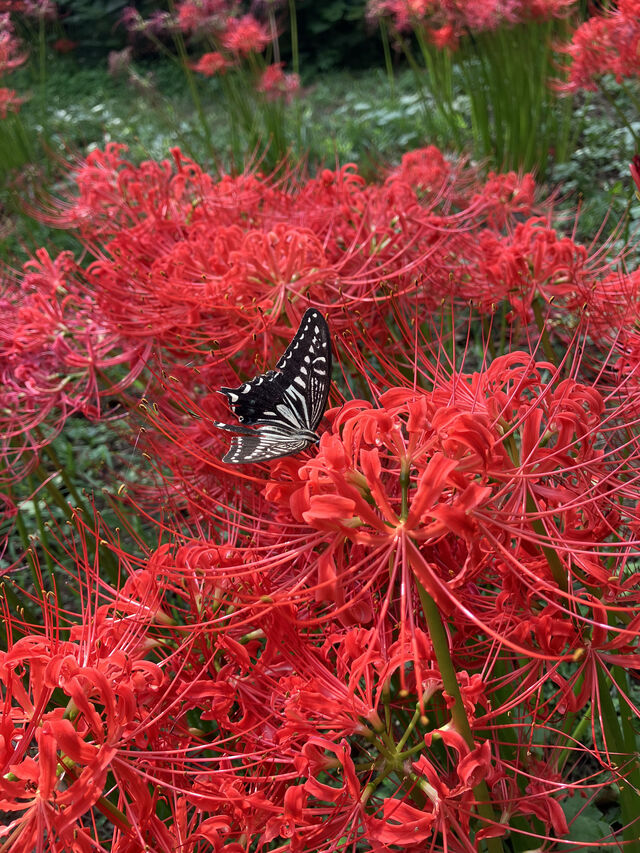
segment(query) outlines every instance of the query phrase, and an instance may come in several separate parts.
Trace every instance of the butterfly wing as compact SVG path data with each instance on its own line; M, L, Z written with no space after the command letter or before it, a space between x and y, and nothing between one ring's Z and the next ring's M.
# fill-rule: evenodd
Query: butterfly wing
M243 463L260 462L295 454L307 448L312 443L307 440L285 435L280 436L258 429L248 434L234 436L229 450L223 458L224 463Z
M219 391L227 397L231 409L241 423L246 424L255 424L261 420L270 420L277 424L279 418L275 411L275 407L282 398L284 391L283 375L275 370L271 370L236 388L221 387Z
M298 330L291 343L275 367L284 378L289 397L299 399L298 405L303 412L303 427L314 432L324 414L330 387L332 366L330 332L327 322L320 312L312 308L305 312Z
M271 370L236 388L220 388L221 392L227 397L232 410L242 424L272 424L285 426L292 430L299 429L315 430L323 415L326 406L331 380L331 349L329 328L325 318L315 309L308 309L303 316L299 329L276 366L276 370Z

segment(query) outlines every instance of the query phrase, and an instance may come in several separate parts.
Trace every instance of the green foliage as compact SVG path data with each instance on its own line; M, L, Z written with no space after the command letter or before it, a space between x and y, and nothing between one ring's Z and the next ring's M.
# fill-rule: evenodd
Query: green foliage
M159 4L150 0L132 3L131 0L62 0L58 4L60 18L63 22L65 33L72 41L77 42L77 52L82 56L104 56L108 51L123 48L128 42L128 32L120 22L123 11L126 7L134 5L143 16L149 14L158 8Z
M357 69L380 66L382 60L382 51L377 39L365 21L366 0L327 0L321 4L311 0L297 0L296 9L302 69L309 77L310 72L323 71L340 67Z
M577 132L572 120L571 99L559 99L550 82L561 74L561 60L555 47L568 27L565 21L534 21L474 34L469 32L455 51L435 47L418 27L414 34L418 50L417 55L412 40L399 33L393 35L395 45L402 50L414 74L415 86L422 96L424 105L423 124L425 131L436 144L452 144L459 151L472 150L474 156L483 159L497 170L535 169L539 177L544 177L551 161L562 162L567 159ZM380 23L383 43L388 44L387 24L384 20ZM386 49L387 73L392 77L390 50Z
M320 4L313 0L296 0L296 10L303 69L308 71L342 67L361 68L379 65L381 61L381 51L378 41L365 23L366 0L328 0ZM159 9L170 9L172 4L145 0L134 2L127 0L62 0L59 4L61 19L67 36L78 43L77 51L82 57L103 56L109 51L120 49L128 43L128 35L124 27L119 23L125 7L134 5L144 18ZM289 59L291 48L289 39L286 6L279 15L282 34L283 58ZM252 6L247 1L244 6L248 9Z
M565 162L552 164L549 177L551 186L559 186L561 190L560 204L575 219L576 204L581 204L576 224L578 237L588 244L604 228L604 235L614 234L620 248L627 244L627 264L638 256L637 241L629 238L640 228L640 208L629 173L629 163L636 150L633 132L640 133L640 121L632 122L633 128L620 124L615 111L607 99L594 95L580 101L574 112L573 121L580 131L570 158ZM613 89L617 110L631 114L631 105L623 88L618 86Z

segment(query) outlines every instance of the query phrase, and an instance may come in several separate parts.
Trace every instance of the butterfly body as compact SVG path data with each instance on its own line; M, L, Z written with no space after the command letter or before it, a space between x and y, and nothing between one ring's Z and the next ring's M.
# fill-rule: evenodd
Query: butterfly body
M232 410L239 420L239 426L215 422L218 428L235 433L231 446L223 461L233 463L261 462L300 452L320 440L316 430L325 410L331 379L331 350L329 329L325 318L315 309L308 309L303 316L299 329L274 370L270 370L235 388L221 388L219 392L226 396Z

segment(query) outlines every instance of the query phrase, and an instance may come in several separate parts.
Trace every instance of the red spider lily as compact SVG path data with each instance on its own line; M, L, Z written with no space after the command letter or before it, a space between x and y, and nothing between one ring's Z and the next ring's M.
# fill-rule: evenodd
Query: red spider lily
M616 449L597 450L602 435L617 429L617 411L607 411L596 390L570 380L541 381L541 371L551 366L528 364L528 358L517 354L494 362L484 376L452 378L451 384L437 385L431 395L419 394L412 399L407 389L390 390L380 397L381 410L354 404L333 415L332 433L323 435L318 455L298 470L299 489L278 482L268 485L267 497L289 503L293 518L323 532L327 546L322 560L332 565L330 591L345 613L384 579L388 583L387 567L392 567L391 580L410 590L412 573L446 611L460 607L460 614L480 621L484 631L495 631L461 594L486 570L486 552L478 543L486 539L498 559L491 570L501 574L500 587L514 591L521 582L521 602L529 598L533 583L548 605L573 606L566 594L566 576L600 588L610 602L615 598L606 561L618 548L602 548L601 537L622 520L614 496L626 493L627 486L616 478ZM512 612L518 623L500 633L504 641L527 642L530 628L522 612ZM566 638L557 633L555 649L543 640L544 654L569 655L581 644L573 631ZM402 623L411 626L412 599L407 595ZM540 545L553 550L557 563L541 561ZM531 525L523 524L522 507L530 505ZM628 510L625 524L635 525L635 512ZM627 643L631 636L623 629L619 635ZM519 449L519 461L513 458L514 442Z
M211 35L218 34L224 30L227 18L237 11L237 2L228 0L184 0L175 5L179 28L184 32Z
M192 66L194 70L206 76L213 76L219 73L224 73L229 66L229 62L221 53L216 51L207 53L201 56L197 63Z
M500 299L510 303L525 338L538 302L549 305L553 334L562 335L568 309L596 304L606 291L596 280L597 268L585 249L567 238L560 239L543 218L532 217L533 187L531 176L491 175L484 185L451 166L434 147L409 154L381 186L369 185L352 169L326 170L311 180L244 174L215 181L175 149L172 163L130 165L121 146L110 145L105 152L93 152L76 174L80 195L66 213L56 213L77 226L97 259L80 280L112 328L128 341L137 341L148 353L153 347L171 380L156 390L175 411L160 410L165 438L154 437L152 454L181 469L180 479L210 506L223 481L218 460L221 439L206 427L211 418L223 416L210 391L224 384L233 385L273 365L273 355L284 347L309 302L329 310L333 331L366 338L375 351L380 340L392 340L381 307L383 303L404 305L409 316L419 307L419 317L440 306L443 298L467 305L472 298L482 311L493 311ZM614 324L598 329L599 338L611 345ZM390 375L397 373L399 360L381 353ZM371 365L361 359L357 373L367 376ZM200 398L202 422L192 420ZM201 363L199 374L188 365L195 357ZM606 323L611 311L592 312ZM515 216L529 215L527 223L516 223ZM632 344L620 343L620 350L630 352ZM513 322L510 335L520 334ZM629 319L635 309L628 300ZM346 349L360 359L350 343Z
M2 444L5 461L22 446L31 446L35 451L45 440L38 428L44 425L49 441L71 413L80 411L88 417L99 418L102 412L101 400L105 396L122 392L144 369L146 355L140 345L127 343L118 332L103 322L95 302L87 296L79 282L79 270L70 252L64 252L53 261L42 248L36 252L36 258L26 263L21 283L8 282L0 307L3 318L0 340L2 391Z
M117 590L99 576L93 546L59 543L65 555L57 567L81 593L80 612L46 597L42 630L13 615L3 619L12 635L4 660L5 797L16 839L34 847L42 823L61 846L100 844L111 849L243 850L266 847L328 852L343 847L470 850L509 831L521 849L562 839L569 827L563 803L568 793L593 798L607 784L627 785L626 839L633 830L637 770L623 732L615 733L616 705L638 716L627 674L636 666L638 637L638 509L637 274L613 274L599 255L556 233L533 204L532 178L493 174L485 183L432 148L412 153L379 184L365 181L353 167L321 171L313 180L293 173L212 178L175 149L171 162L132 165L116 145L78 166L79 198L53 214L77 227L95 262L86 271L67 253L53 260L41 252L8 291L3 352L10 356L6 376L20 406L12 438L23 441L26 386L19 383L22 364L39 368L31 399L54 399L43 421L58 424L58 408L77 406L96 416L106 392L130 406L131 385L145 365L147 428L142 440L157 479L140 485L135 510L160 546L134 556L102 526L96 535L121 563L128 580ZM223 441L210 421L226 419L218 389L272 367L310 303L328 313L339 374L318 450L259 466L228 466L220 462ZM496 332L498 301L508 319ZM63 390L45 384L58 372Z
M89 618L91 605L87 605L84 622L69 630L66 616L44 602L45 627L10 643L8 650L0 654L0 681L5 702L1 717L5 731L1 760L4 769L0 786L0 808L11 816L0 833L3 844L12 848L44 850L45 841L84 850L94 849L91 831L83 827L83 817L93 810L104 813L120 834L141 838L150 830L160 849L171 850L168 834L159 820L133 755L145 742L162 743L158 694L167 681L159 666L143 659L150 647L145 628L158 615L158 607L136 599L135 586L127 584L115 603L98 608L94 621ZM116 807L107 800L109 773L119 780L121 796Z
M283 70L284 63L277 63L267 67L263 72L257 84L257 91L262 93L270 100L284 99L288 104L297 93L298 94L300 87L300 80L298 74L286 74Z
M57 5L51 0L25 0L22 4L22 10L25 15L38 19L47 20L56 20L58 13Z
M261 53L270 42L271 38L266 28L256 19L251 15L244 15L239 18L228 18L225 31L221 37L221 44L232 53L244 58L253 53Z
M431 2L424 0L369 0L367 7L367 16L373 19L389 17L398 33L412 29L425 29L434 43L441 47L456 48L459 37L469 32L477 33L491 30L529 20L563 18L570 14L574 5L573 0L500 0L468 0L464 3L442 0Z
M0 90L0 118L6 119L9 112L18 113L22 104L23 104L26 98L18 96L15 90L2 87Z
M625 77L635 77L640 71L639 47L640 43L640 4L635 0L620 0L615 6L608 9L601 15L595 15L579 26L574 33L570 44L563 48L571 60L568 81L557 85L561 90L573 92L583 89L594 91L598 88L596 82L602 75L610 73L615 75L618 82Z
M144 164L137 170L124 160L121 147L111 146L103 153L94 152L77 175L80 196L66 216L83 231L89 246L104 247L88 273L114 323L127 334L147 339L161 332L166 344L179 332L182 349L192 327L193 345L199 351L207 339L213 338L220 361L245 350L254 335L263 336L282 311L286 296L296 295L330 307L337 299L379 317L380 281L388 282L389 296L416 288L417 274L429 263L431 280L428 294L436 305L451 290L450 267L452 254L463 258L472 249L466 230L489 214L492 219L525 209L528 189L520 193L517 182L468 197L435 149L427 149L420 160L407 158L401 169L389 176L383 187L366 187L358 176L344 169L286 190L274 180L248 175L214 182L175 150L175 175L168 164ZM463 209L451 211L452 199Z
M10 18L9 13L0 14L0 77L10 73L25 62L28 54L19 52L21 48L21 44L15 35L14 28Z

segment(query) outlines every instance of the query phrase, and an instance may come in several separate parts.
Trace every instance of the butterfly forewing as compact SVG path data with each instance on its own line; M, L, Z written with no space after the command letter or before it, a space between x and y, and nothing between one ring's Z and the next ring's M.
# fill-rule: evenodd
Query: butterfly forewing
M276 366L276 370L271 370L236 388L220 388L241 424L256 425L256 431L225 424L215 424L221 428L242 433L241 437L234 438L230 450L222 461L235 463L262 461L296 453L304 449L317 440L315 431L323 415L327 402L331 378L331 356L330 333L326 320L316 309L308 309L303 316L299 329Z
M328 397L331 373L331 352L329 328L323 316L314 309L309 309L304 315L300 326L293 340L276 366L291 385L292 390L303 397L305 402L305 424L308 429L315 430L324 413Z

